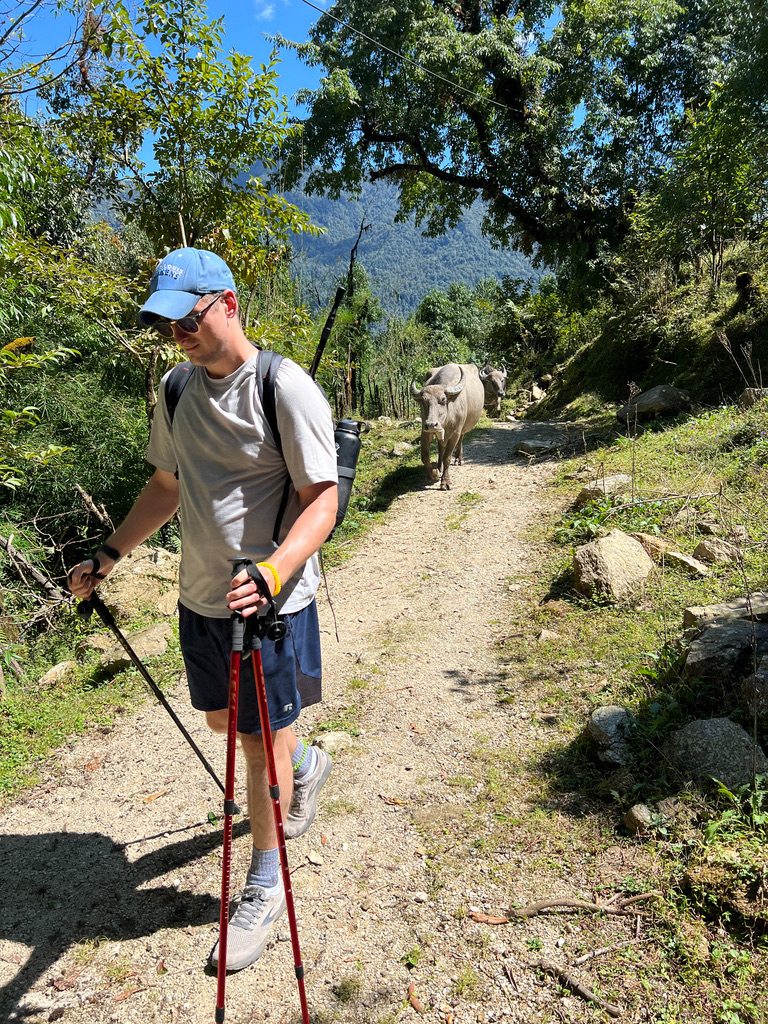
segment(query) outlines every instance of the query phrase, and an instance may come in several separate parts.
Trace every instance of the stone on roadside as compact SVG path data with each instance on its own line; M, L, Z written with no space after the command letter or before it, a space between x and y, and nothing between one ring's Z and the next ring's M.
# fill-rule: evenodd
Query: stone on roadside
M398 442L393 446L392 454L397 457L402 456L413 450L413 445L407 442Z
M707 518L703 518L696 521L696 526L700 533L710 536L718 536L723 528L717 521Z
M322 733L315 739L314 743L332 757L353 745L352 737L347 732L341 731Z
M739 523L730 528L726 536L726 540L739 546L746 545L749 541L749 533L747 528Z
M631 490L632 484L632 477L626 474L615 474L604 478L600 477L582 488L577 497L574 504L578 508L591 501L619 495Z
M753 639L758 659L768 653L768 624L740 619L725 619L706 623L699 634L690 644L682 671L683 682L701 681L721 686L741 680L749 673L753 662Z
M706 565L689 555L682 552L670 550L666 552L664 557L666 563L675 565L687 571L693 575L701 577L709 574L709 569Z
M630 430L636 419L642 421L665 415L674 415L690 409L692 405L690 395L686 392L670 385L658 385L638 395L629 403L618 409L616 413L617 420L625 427L629 421Z
M738 401L738 406L741 411L745 411L766 398L768 398L768 389L760 388L747 388L741 394Z
M118 622L129 622L146 612L153 612L161 595L166 591L172 591L174 602L177 596L180 556L161 548L152 548L146 545L140 545L118 562L99 588L100 596Z
M614 767L624 767L630 759L629 743L636 728L636 720L628 710L620 706L609 706L598 707L592 714L586 728L587 733L596 745L598 758L602 763Z
M51 689L56 686L68 680L77 668L77 662L70 660L66 660L55 665L44 673L38 681L38 687L43 690Z
M144 661L152 658L161 656L166 653L172 634L170 626L166 623L159 623L138 631L127 637L128 642L140 660ZM130 666L132 662L128 654L119 643L115 643L99 658L99 671L104 674L110 676Z
M720 538L710 536L700 542L694 550L693 557L705 562L726 563L738 561L741 553L737 546Z
M391 418L387 416L379 416L376 421L382 425L382 426L391 427L393 422Z
M627 829L634 834L640 834L645 832L651 827L653 819L653 815L649 807L645 804L639 803L630 808L622 817L622 822Z
M659 536L640 532L634 532L629 534L632 538L636 540L641 544L648 555L655 561L660 561L665 553L671 549L672 543Z
M530 455L530 456L549 453L557 448L557 442L534 439L525 439L518 444L515 448L515 454Z
M531 399L533 402L537 402L541 400L546 396L546 392L537 385L533 383L531 390Z
M606 598L618 602L632 598L640 588L653 568L653 563L640 543L619 530L613 530L606 536L577 548L574 554L575 588L587 597Z
M664 754L675 769L690 777L705 777L717 779L733 792L752 779L753 758L757 774L768 774L768 759L760 747L754 745L751 737L740 725L726 718L693 721L683 729L671 733L664 745Z
M750 713L755 714L760 725L764 727L768 726L768 657L763 656L758 662L754 671L749 674L742 682L741 691Z
M561 634L544 628L539 633L537 636L537 642L543 643L548 641L561 639Z
M685 627L700 626L710 621L729 619L737 620L742 619L755 619L762 622L768 622L768 592L756 592L748 598L739 598L726 602L704 606L690 606L684 610L683 623Z
M168 617L172 617L177 613L178 607L178 593L175 591L169 591L163 594L158 598L156 607L158 612L162 615Z

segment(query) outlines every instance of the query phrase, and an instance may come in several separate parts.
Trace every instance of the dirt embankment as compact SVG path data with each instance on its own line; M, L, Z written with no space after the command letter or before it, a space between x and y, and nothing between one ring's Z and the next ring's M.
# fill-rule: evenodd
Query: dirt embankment
M496 689L506 670L496 657L495 640L515 629L513 601L521 596L508 581L535 568L536 550L522 537L546 506L551 467L512 457L521 436L547 436L564 428L538 424L500 424L475 434L465 447L465 464L453 471L453 491L442 493L433 485L403 496L348 563L327 575L340 641L325 596L321 595L326 700L299 723L306 734L321 721L352 725L360 732L337 758L313 830L289 846L312 1021L388 1021L426 1018L447 1023L535 1020L553 1001L556 993L531 966L532 949L557 950L562 927L541 921L535 932L497 928L472 917L543 897L551 884L524 844L483 854L482 834L468 844L461 828L498 750L515 759L520 781L508 796L509 813L527 806L525 770L542 732L530 717L536 697L500 708ZM138 714L62 750L40 786L9 810L0 828L2 903L0 910L0 1018L45 1022L210 1022L215 1004L215 976L203 969L217 929L221 830L207 821L220 807L219 793L162 710L150 699ZM300 1018L286 923L259 963L227 979L227 1021L297 1022ZM182 684L170 697L199 745L223 778L224 742L209 734L187 707ZM250 850L246 824L236 822L233 888L244 876ZM576 1018L590 1012L576 1000Z

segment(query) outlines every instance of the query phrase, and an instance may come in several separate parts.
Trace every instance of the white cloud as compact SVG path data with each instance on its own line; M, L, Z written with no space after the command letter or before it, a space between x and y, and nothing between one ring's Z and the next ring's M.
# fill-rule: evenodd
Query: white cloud
M271 21L273 19L275 12L275 7L274 3L266 2L263 0L257 0L254 10L254 15L257 20Z

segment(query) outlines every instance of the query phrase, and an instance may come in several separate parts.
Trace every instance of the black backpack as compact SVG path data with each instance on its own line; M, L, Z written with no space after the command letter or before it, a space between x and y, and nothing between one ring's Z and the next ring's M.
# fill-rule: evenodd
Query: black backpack
M337 527L346 515L360 449L360 433L368 430L368 424L356 421L342 420L335 426L335 443L337 454L337 467L339 478L339 502L336 520ZM282 445L277 421L275 395L277 374L284 357L272 351L259 349L257 359L257 388L267 421L278 451L282 456ZM191 362L187 361L173 368L165 382L165 402L171 424L181 395L195 368ZM273 531L273 542L278 546L280 528L289 498L291 481L289 475L285 483ZM315 382L317 386L325 397L323 389Z

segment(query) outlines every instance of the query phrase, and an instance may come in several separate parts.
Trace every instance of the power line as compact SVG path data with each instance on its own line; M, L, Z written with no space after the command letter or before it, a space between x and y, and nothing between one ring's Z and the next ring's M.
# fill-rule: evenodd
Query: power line
M301 0L308 6L334 21L339 25L383 50L403 61L412 65L427 74L467 94L506 111L511 110L507 105L482 95L473 90L466 88L456 81L431 70L409 57L390 48L376 39L357 29L307 0Z

